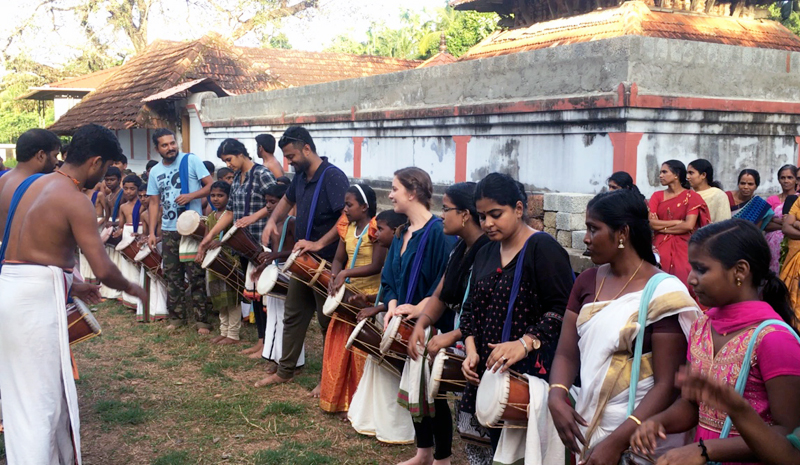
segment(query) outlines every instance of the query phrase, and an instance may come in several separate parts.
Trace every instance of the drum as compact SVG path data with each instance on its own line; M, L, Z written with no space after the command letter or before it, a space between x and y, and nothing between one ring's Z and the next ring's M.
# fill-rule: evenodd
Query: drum
M342 285L334 296L328 295L323 306L323 314L329 317L336 315L336 317L354 326L357 322L357 317L359 310L355 310L354 307L348 304L342 305L342 302L347 302L350 297L356 294L352 289L347 287L347 285Z
M286 277L280 273L278 266L274 264L270 264L261 273L256 284L256 292L261 295L270 295L281 298L285 298L288 290L288 282Z
M370 321L366 319L358 323L351 333L345 346L349 350L355 348L372 356L374 361L383 366L391 372L400 377L404 366L405 361L394 357L384 358L379 349L381 338L380 328Z
M284 273L291 272L293 277L313 287L317 284L326 294L331 277L331 271L327 268L328 262L324 260L318 260L309 254L298 255L298 252L293 252L287 259L281 271Z
M108 227L101 232L101 239L105 237L104 243L108 246L114 248L121 242L123 236L115 237L114 238L113 233L116 228Z
M86 305L79 299L73 298L74 303L68 304L66 308L68 327L69 344L73 345L100 335L102 331L99 324Z
M465 357L456 353L453 348L447 348L439 351L433 361L431 368L429 388L430 397L439 398L443 397L445 393L450 392L458 393L463 391L466 386L466 379L462 371L462 367Z
M249 261L255 261L259 254L267 249L259 244L245 228L239 228L234 224L223 237L221 241L233 250L244 257Z
M140 247L136 240L135 236L130 236L126 238L117 245L115 249L123 255L127 259L132 262L136 262L135 258L140 251Z
M206 234L206 229L203 216L202 218L199 213L192 210L185 210L178 218L176 224L176 230L183 236L191 236L195 238L199 241L203 240Z
M407 357L407 351L408 341L414 329L414 323L404 319L402 315L395 315L390 321L383 335L380 346L380 350L385 356L389 354L403 358ZM435 335L437 330L433 327L429 327L433 332Z
M529 401L529 385L525 376L511 370L504 373L496 372L487 369L482 376L476 395L475 414L478 421L485 427L504 427L506 422L512 422L527 424L528 417L527 412Z
M140 251L134 256L134 261L143 263L142 264L147 270L156 275L163 278L163 270L161 266L162 262L162 255L156 250L152 250L147 243L141 245Z
M239 294L243 295L245 288L245 277L240 267L236 266L222 254L222 246L208 251L201 265L203 269L207 269L221 278Z

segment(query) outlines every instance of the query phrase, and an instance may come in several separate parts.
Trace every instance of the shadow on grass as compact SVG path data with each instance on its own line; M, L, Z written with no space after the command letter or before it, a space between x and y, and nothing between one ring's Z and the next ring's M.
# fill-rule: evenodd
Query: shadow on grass
M171 451L153 460L152 465L190 465L195 462L193 461L188 452L182 451Z
M125 425L135 425L143 423L149 418L149 412L136 403L132 402L123 402L115 400L105 400L97 402L95 406L95 410L99 415L103 422Z
M289 441L285 442L277 449L259 451L253 455L254 462L258 465L272 465L283 464L310 465L331 464L337 462L335 458L330 456L322 454L316 451L323 451L331 447L331 442L327 440L304 444L293 441Z

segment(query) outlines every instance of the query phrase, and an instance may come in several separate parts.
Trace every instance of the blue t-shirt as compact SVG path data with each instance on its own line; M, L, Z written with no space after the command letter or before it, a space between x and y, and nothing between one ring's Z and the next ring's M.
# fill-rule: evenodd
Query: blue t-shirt
M193 154L179 153L175 161L167 166L161 162L152 168L150 172L147 190L147 195L159 195L163 212L162 217L162 231L176 231L176 223L179 207L174 200L181 194L181 185L179 173L179 168L183 158L189 156L188 166L189 180L189 193L202 189L201 179L210 175L208 171L198 156ZM202 215L202 204L200 199L194 199L186 207Z

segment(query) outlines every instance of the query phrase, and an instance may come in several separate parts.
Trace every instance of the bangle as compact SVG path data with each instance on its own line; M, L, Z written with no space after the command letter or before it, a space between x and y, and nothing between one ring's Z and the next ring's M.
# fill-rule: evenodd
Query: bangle
M627 418L633 421L638 425L641 425L642 423L637 417L633 415L629 415Z
M519 341L523 346L525 350L526 354L526 356L530 353L530 349L529 351L528 346L524 339L524 337L520 337L522 338L519 338Z
M563 389L569 396L569 388L566 386L562 384L552 384L549 386L548 393L554 388Z
M704 443L703 439L700 439L699 442L698 447L700 447L701 451L701 456L705 459L707 463L711 461L708 454L707 448Z

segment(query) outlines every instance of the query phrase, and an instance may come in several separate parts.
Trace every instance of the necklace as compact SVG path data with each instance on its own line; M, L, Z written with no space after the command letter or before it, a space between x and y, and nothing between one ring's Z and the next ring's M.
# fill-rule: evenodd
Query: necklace
M625 284L615 296L611 299L612 301L617 299L632 281L642 267L644 260L642 260L637 268ZM598 290L595 296L594 302L592 303L597 303L598 298L602 291L605 280L609 273L606 273L602 280Z
M369 223L363 228L361 233L358 233L357 230L357 223L354 227L353 236L357 239L363 235L365 231L369 228L370 224Z
M60 174L68 178L75 184L76 188L80 191L80 182L69 174L65 173L59 169L54 170L59 174Z

